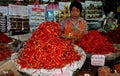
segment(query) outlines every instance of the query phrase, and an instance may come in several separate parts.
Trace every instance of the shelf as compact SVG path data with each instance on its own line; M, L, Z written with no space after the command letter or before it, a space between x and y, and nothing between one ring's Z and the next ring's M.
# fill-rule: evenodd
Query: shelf
M102 2L100 1L85 1L86 7L85 14L85 18L88 23L89 26L90 24L90 28L99 28L101 26L101 22L103 21L101 21L103 18L102 19L103 15L102 17L103 13Z

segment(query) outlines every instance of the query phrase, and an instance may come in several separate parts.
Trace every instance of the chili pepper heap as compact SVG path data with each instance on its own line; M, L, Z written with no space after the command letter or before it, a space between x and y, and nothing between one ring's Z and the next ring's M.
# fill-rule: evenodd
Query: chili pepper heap
M112 44L109 42L107 38L99 34L99 32L95 30L92 30L90 31L81 38L78 42L78 46L79 46L85 50L87 52L85 53L99 54L105 54L114 53L118 52L118 50L114 48Z
M0 61L4 60L10 57L13 52L9 49L11 48L9 48L4 44L0 44Z
M21 65L22 68L31 68L42 69L40 68L48 69L57 68L61 68L68 64L72 63L74 61L80 60L80 58L81 56L74 50L73 45L66 40L62 38L58 37L61 35L61 29L59 28L59 24L55 22L51 21L48 21L41 23L37 29L35 30L30 38L26 43L26 45L22 51L21 51L17 61L17 63Z
M5 34L1 32L0 33L0 43L8 43L13 41L12 38L9 37Z

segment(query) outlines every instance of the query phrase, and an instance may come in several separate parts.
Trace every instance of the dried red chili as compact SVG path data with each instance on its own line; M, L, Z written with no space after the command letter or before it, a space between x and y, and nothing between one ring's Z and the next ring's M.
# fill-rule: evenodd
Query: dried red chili
M12 52L9 48L2 44L0 44L0 61L4 60L9 57L11 56Z
M1 32L0 33L0 43L7 43L12 42L12 38L9 37L5 34Z
M99 34L99 32L95 30L92 30L90 31L81 38L78 42L78 46L82 47L87 53L100 54L107 54L112 52L113 53L118 51L113 47L113 46L107 39L107 38Z
M67 64L72 63L72 62L80 59L80 54L79 56L78 52L74 51L73 45L71 43L64 39L60 38L59 39L59 35L61 35L61 31L59 27L59 24L52 21L48 21L50 22L44 22L41 24L40 25L36 31L34 32L33 33L30 39L26 42L26 46L21 52L17 62L19 64L23 67L21 68L40 68L38 69L43 68L47 69L56 68L61 68Z

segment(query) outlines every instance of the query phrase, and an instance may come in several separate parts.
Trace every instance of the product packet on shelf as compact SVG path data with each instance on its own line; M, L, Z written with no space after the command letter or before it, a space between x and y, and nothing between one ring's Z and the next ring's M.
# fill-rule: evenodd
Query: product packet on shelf
M4 6L0 6L0 32L2 32L6 33L7 31L7 23L8 11L8 7Z

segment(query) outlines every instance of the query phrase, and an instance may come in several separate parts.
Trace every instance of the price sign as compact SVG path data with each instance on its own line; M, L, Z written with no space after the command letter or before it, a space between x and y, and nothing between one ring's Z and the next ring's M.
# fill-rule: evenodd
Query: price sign
M91 65L96 66L104 66L105 62L105 56L103 55L92 55L91 58Z
M84 74L84 76L90 76L90 74Z

